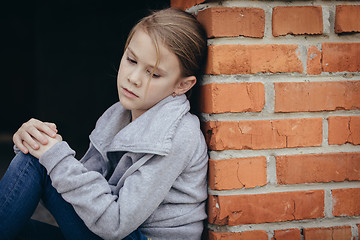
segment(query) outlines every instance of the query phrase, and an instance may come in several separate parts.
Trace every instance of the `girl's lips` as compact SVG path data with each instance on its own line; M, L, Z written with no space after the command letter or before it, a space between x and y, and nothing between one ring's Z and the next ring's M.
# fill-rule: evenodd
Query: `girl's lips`
M122 87L124 88L122 88L125 95L126 96L130 98L138 98L138 96L131 91L126 88Z

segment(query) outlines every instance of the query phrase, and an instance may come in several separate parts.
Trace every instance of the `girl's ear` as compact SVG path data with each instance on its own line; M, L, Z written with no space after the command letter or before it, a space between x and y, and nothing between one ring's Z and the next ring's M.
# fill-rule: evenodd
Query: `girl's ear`
M188 76L190 77L185 77L180 79L178 83L176 85L174 91L177 94L175 95L180 95L184 94L189 90L195 85L197 80L195 76Z

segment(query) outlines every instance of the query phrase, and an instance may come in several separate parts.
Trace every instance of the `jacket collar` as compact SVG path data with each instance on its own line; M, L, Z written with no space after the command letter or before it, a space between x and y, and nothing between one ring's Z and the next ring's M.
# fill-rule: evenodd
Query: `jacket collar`
M189 103L185 95L181 95L175 97L169 96L161 101L141 115L135 121L130 122L131 116L131 112L120 105L118 107L98 121L97 126L90 136L91 141L98 146L100 151L106 152L115 151L120 151L140 153L147 153L161 155L167 155L170 151L172 146L172 142L177 126L184 115L189 111L190 107Z

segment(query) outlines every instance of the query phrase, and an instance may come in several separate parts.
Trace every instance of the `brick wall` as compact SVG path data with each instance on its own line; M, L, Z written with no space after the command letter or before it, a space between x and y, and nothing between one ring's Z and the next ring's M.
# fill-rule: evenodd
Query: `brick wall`
M360 1L237 1L171 0L172 6L184 9L196 15L206 28L208 33L209 57L203 85L201 105L204 131L209 148L210 159L209 166L208 239L270 240L301 239L310 240L317 239L359 239L360 217L360 21Z

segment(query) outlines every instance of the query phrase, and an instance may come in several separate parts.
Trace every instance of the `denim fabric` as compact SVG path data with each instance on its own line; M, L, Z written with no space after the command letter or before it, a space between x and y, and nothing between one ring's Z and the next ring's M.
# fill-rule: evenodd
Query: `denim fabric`
M78 239L101 239L87 228L84 223L76 213L71 204L65 201L52 185L50 178L47 174L45 169L36 158L28 154L19 153L15 157L0 182L0 239ZM36 221L30 219L40 200L42 200L45 207L52 213L60 228ZM139 229L124 238L127 240L148 239L141 234Z

